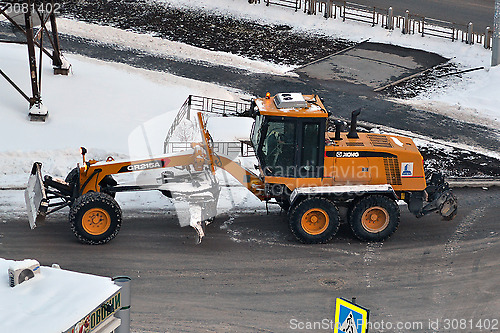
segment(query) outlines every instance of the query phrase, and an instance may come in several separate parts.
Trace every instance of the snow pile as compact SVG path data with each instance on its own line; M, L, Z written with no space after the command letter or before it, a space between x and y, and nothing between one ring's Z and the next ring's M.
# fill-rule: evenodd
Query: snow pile
M8 267L17 265L15 261L0 258L0 332L62 332L66 330L119 290L118 286L113 283L110 278L78 273L45 266L41 266L39 275L14 287L9 287Z
M463 74L462 79L452 79L450 83L445 87L430 91L414 98L406 103L410 104L416 107L441 113L453 118L457 118L463 121L479 124L497 129L500 129L500 94L498 93L500 85L500 66L496 66L485 70Z
M179 59L185 61L200 61L212 65L223 65L259 73L265 73L277 75L283 75L293 68L289 66L284 66L262 61L258 61L249 59L228 53L208 50L186 44L148 35L123 30L112 27L93 24L62 18L58 20L58 32L63 33L99 41L104 43L113 44L125 48L134 48L164 57Z

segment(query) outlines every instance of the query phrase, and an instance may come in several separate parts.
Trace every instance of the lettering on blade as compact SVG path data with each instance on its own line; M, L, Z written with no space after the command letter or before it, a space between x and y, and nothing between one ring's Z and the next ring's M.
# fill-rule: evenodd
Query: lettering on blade
M154 160L152 161L151 161L140 163L131 164L127 166L123 166L118 172L119 173L127 172L140 171L152 169L161 168L165 166L165 161L163 160Z

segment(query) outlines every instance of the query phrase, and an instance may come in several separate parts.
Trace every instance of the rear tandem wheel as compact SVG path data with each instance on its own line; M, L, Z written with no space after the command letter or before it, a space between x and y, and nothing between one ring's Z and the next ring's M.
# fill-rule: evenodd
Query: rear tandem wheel
M390 237L398 228L400 220L400 211L396 202L388 197L381 195L370 195L359 200L354 206L350 214L349 223L354 234L357 238L363 241L382 241Z
M289 220L289 227L296 238L303 243L313 244L329 242L337 232L340 224L338 210L334 203L326 198L316 198L309 198L302 201L294 208L291 209Z

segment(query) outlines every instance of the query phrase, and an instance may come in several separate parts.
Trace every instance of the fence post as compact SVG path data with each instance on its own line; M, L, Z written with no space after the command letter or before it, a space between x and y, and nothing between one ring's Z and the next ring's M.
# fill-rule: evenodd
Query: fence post
M406 10L405 13L403 25L402 32L404 34L408 34L409 24L409 10Z
M346 18L346 1L344 1L343 12L343 22L345 22Z
M467 29L467 44L471 44L470 45L474 44L473 27L473 23L471 22L469 22Z
M483 45L485 49L489 49L491 47L490 40L491 29L488 25L488 27L486 27L484 37L484 41Z
M425 27L425 17L422 17L421 25L421 29L422 37L426 36L425 35L425 31L424 33Z
M269 0L266 0L266 6L267 6L271 5L269 4Z
M325 18L332 18L333 16L333 4L334 6L333 0L328 0L326 4L325 2Z
M389 6L387 20L386 29L393 30L394 30L394 24L393 19L394 15L393 12L393 8Z

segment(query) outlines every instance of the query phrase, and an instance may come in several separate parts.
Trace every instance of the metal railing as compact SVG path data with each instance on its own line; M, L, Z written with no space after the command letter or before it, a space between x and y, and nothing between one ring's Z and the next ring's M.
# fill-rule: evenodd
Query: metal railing
M164 153L167 153L167 147L177 128L184 118L190 120L193 113L200 112L214 114L218 116L244 116L249 112L251 103L247 102L238 102L206 97L201 96L189 95L188 97L179 110L167 133L164 143Z
M351 2L344 1L343 6L343 13L342 17L344 22L346 19L353 20L370 24L373 26L379 25L386 16L387 18L387 10L382 9L375 7L371 7Z
M352 20L382 27L391 30L400 29L403 34L419 34L422 36L428 36L464 42L468 44L481 44L485 49L490 49L492 45L493 32L491 28L487 28L484 33L478 33L473 31L473 24L461 24L425 17L419 15L411 14L407 10L404 16L397 16L393 15L392 7L385 9L367 6L348 1L320 0L299 0L295 1L287 0L265 0L266 5L278 5L293 8L297 11L302 6L301 2L303 1L303 11L308 14L315 15L319 12L324 14L324 18L336 18L340 17L343 21Z
M266 6L275 5L295 9L295 11L298 11L301 7L301 0L279 0L275 1L265 0L265 2Z
M243 142L221 142L213 141L213 149L215 153L231 157L235 157L240 156L244 157L255 156L255 152L250 144ZM165 148L165 153L175 153L183 151L191 148L191 142L182 142L174 141L168 143Z

